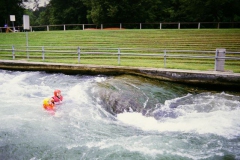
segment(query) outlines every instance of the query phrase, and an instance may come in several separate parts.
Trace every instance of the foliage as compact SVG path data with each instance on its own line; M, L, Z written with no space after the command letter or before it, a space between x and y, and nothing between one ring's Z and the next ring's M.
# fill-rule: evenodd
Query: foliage
M103 23L136 23L171 22L179 22L177 21L186 22L233 22L240 21L240 0L193 0L195 1L189 0L67 0L69 1L61 0L51 0L47 6L43 7L39 7L39 0L26 0L31 1L34 5L34 9L28 9L24 13L30 15L32 25L62 24L80 24L93 23L99 25ZM1 24L3 25L9 18L9 14L17 14L17 20L21 20L20 16L22 16L23 10L22 0L0 0L0 10Z
M10 20L10 15L15 15L15 19L16 21L14 23L15 27L17 25L22 25L22 20L24 9L24 5L22 4L22 0L0 0L0 24L2 28L5 25L3 24L8 24L8 26L12 26L12 22Z
M51 0L48 6L47 7L46 12L48 12L48 14L42 14L41 17L42 15L41 19L47 19L49 23L47 24L72 24L87 23L86 15L87 13L86 7L81 0L71 0L67 1L63 0ZM44 21L39 20L42 22Z

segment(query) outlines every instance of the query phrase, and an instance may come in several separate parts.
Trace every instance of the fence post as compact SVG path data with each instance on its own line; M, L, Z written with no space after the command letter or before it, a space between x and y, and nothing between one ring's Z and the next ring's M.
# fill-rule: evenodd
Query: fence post
M200 29L200 21L198 24L198 29Z
M25 29L26 35L26 47L27 59L29 59L28 46L28 33Z
M180 29L180 21L178 24L178 29Z
M160 23L160 29L162 29L162 23Z
M120 48L118 48L118 65L120 65L120 52L121 54Z
M80 47L78 47L78 52L77 50L78 56L78 63L80 63Z
M215 71L224 71L224 67L225 59L226 49L216 49L215 58Z
M220 27L220 23L218 23L218 28L217 26L218 30Z
M49 31L49 26L47 24L47 31Z
M164 68L166 68L166 50L164 50Z
M42 60L44 61L45 60L45 56L44 45L42 48Z
M65 23L64 25L64 32L66 30Z
M84 31L85 29L85 25L83 23L82 27Z
M27 59L29 59L29 57L28 46L26 48L27 55Z
M101 24L101 31L103 28L103 24Z
M12 46L12 56L14 60L15 58L15 52L13 44Z
M122 28L122 23L120 23L120 31Z
M142 29L142 23L140 23L140 29Z
M27 55L27 59L29 59L29 57L28 46L26 48Z

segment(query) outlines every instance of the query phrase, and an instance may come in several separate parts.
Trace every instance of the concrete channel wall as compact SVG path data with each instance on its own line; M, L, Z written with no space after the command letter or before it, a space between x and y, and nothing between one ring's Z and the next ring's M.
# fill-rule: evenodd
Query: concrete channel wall
M9 60L0 60L0 69L14 70L23 71L35 71L56 72L70 74L98 75L100 74L107 75L119 75L126 74L146 77L155 79L189 84L190 85L194 85L209 88L213 88L219 90L227 90L240 91L240 73L225 72L213 71L207 71L185 70L173 69L151 68L134 67L114 66L108 66L76 64L51 63L19 61Z

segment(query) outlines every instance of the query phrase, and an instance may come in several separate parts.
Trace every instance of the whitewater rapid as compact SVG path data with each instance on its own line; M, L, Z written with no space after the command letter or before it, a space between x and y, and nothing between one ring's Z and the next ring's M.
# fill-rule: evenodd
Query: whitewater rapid
M122 76L112 77L100 75L96 76L80 75L68 75L56 73L51 74L43 72L24 72L0 70L0 159L80 159L201 159L222 159L227 158L240 159L240 100L239 93L232 93L200 90L190 93L192 89L187 86L156 81L130 76ZM115 115L107 111L102 100L104 96L117 99L117 101L129 101L131 105L136 104L142 108L143 112L135 112L131 110L121 113ZM55 115L50 114L42 108L42 102L44 98L52 96L55 89L60 89L64 98L64 102L57 106L57 110ZM114 99L104 99L110 101L114 101ZM131 103L134 99L138 103ZM108 96L112 94L116 96ZM120 103L123 105L128 103Z

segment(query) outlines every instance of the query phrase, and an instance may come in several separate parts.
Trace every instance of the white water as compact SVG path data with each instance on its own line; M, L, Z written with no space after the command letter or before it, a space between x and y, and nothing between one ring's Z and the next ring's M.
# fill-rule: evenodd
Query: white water
M222 97L234 97L224 93L212 95L207 94L203 94L200 96L188 95L182 98L194 99L194 104L186 104L180 105L174 110L181 114L181 116L174 118L168 118L164 121L159 121L152 117L148 117L144 116L140 113L131 113L127 112L118 115L118 119L123 122L132 126L134 126L146 131L155 131L164 132L168 131L175 132L191 133L206 134L213 134L217 135L222 136L229 139L238 137L240 134L240 102L236 100L225 99ZM169 110L169 106L171 102L176 102L176 98L172 100L167 100L165 104L159 109ZM182 100L179 96L178 100ZM155 112L159 111L157 109Z
M152 117L146 117L139 113L125 113L119 114L115 117L108 113L103 108L98 102L98 97L94 97L92 92L94 92L98 84L112 79L112 77L98 76L72 76L61 74L48 74L41 72L15 72L0 70L0 159L83 159L159 159L163 158L168 159L220 159L227 156L240 158L240 107L239 96L236 96L224 93L215 93L205 92L195 95L186 93L185 95L175 98L166 100L163 104L156 104L156 108L154 112L156 115L162 111L166 113L172 112L177 115L176 117L164 116L157 120ZM56 114L53 116L42 109L42 100L46 97L52 96L54 89L60 89L64 97L64 103L58 106ZM176 108L168 107L175 102L179 103ZM139 79L128 79L129 83L133 83ZM148 84L150 88L159 86ZM144 94L145 97L148 93Z
M204 134L213 134L217 135L222 136L229 139L237 137L240 135L240 127L239 123L240 119L239 114L240 116L240 110L236 111L230 111L226 113L223 111L218 111L211 113L195 113L174 119L170 119L164 122L158 122L155 118L151 117L146 117L139 113L124 113L118 115L118 119L123 122L132 126L137 127L145 131L154 131L165 132L169 131L174 132L193 133Z

